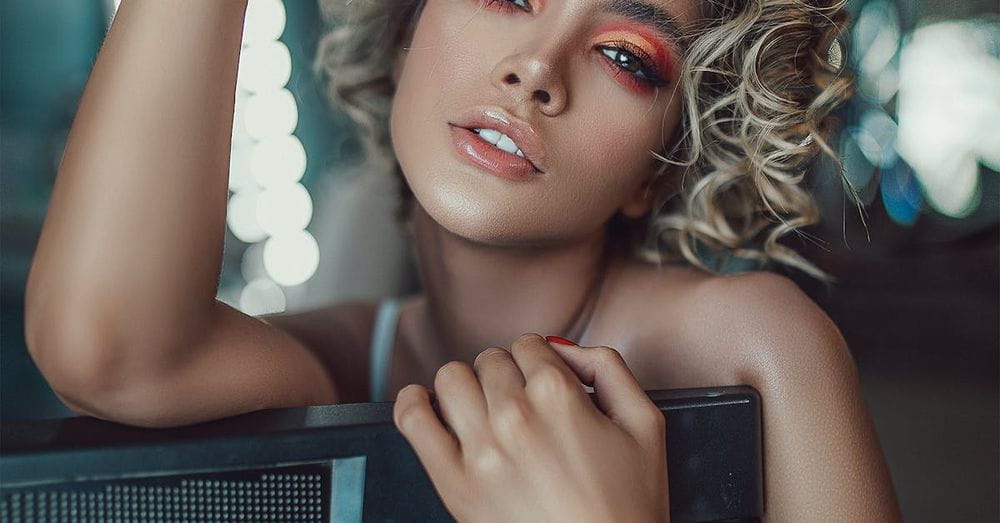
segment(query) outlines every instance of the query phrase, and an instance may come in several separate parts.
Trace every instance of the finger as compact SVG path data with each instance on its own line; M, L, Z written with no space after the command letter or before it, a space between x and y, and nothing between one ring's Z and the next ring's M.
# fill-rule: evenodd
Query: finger
M521 371L511 355L506 349L494 347L487 349L479 354L474 361L474 368L481 384L489 411L495 411L506 401L524 394L525 379Z
M582 382L593 387L597 398L598 405L604 413L634 434L641 433L646 434L652 429L661 424L663 415L644 391L617 350L609 347L582 347L550 342L553 349L577 375Z
M408 385L399 391L393 409L393 420L398 429L413 448L420 461L435 484L454 478L460 473L462 464L458 442L454 436L448 432L434 411L431 404L429 391L425 387L418 385Z
M479 436L486 424L487 416L487 405L480 383L469 365L463 362L453 361L441 367L435 376L434 387L442 417L446 423L456 435L461 446L465 446Z
M582 384L575 373L545 339L536 334L524 334L513 343L511 353L513 358L523 374L526 382L525 388L529 391L536 390L546 397L556 394L563 398L570 398L582 400L586 399Z

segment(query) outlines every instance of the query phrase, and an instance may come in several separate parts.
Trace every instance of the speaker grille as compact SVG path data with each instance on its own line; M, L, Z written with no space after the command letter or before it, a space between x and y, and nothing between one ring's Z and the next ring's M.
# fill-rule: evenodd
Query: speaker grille
M327 464L280 468L121 479L110 481L71 482L47 485L43 488L23 488L4 492L0 501L0 521L7 523L38 521L95 522L256 521L328 521L331 496L331 466Z

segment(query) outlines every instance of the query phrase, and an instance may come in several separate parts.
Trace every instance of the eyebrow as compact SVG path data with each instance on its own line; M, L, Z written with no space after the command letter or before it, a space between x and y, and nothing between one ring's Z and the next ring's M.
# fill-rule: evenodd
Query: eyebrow
M666 10L660 7L642 0L600 0L599 5L602 12L623 17L631 21L645 25L649 25L665 38L675 42L683 47L684 40L678 19Z

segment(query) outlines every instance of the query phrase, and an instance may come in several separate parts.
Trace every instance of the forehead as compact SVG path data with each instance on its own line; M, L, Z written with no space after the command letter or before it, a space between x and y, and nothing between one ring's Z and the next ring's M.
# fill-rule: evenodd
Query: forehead
M663 36L670 39L681 40L683 36L682 29L683 25L690 23L697 17L698 5L701 3L694 0L580 0L584 3L591 3L599 12L624 18L636 23L647 25L655 30ZM564 2L568 0L546 0L554 2Z
M710 3L700 0L529 0L540 11L551 8L566 8L576 10L594 11L657 23L672 20L680 25L692 22L699 18L702 11L703 4Z
M541 14L551 11L558 11L570 16L588 17L602 15L623 19L629 22L652 29L662 39L683 45L685 39L685 27L701 18L702 6L708 2L697 0L526 0L533 5L535 11ZM721 0L711 0L717 2Z

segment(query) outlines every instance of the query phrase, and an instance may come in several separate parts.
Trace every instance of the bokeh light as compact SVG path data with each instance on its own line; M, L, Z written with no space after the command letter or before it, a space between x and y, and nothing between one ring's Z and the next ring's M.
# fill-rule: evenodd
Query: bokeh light
M254 243L265 239L267 234L260 225L258 221L257 205L260 192L256 187L249 187L235 193L230 197L227 209L227 222L230 229L239 240L248 243Z
M298 114L297 105L291 92L283 88L275 90L262 91L255 94L247 100L245 119L246 130L250 136L258 140L264 140L269 138L280 137L291 134L296 129Z
M266 278L259 278L252 281L245 286L240 294L239 307L245 314L254 315L282 312L286 309L286 299L283 291L276 283Z
M250 46L243 49L240 56L237 84L240 88L253 93L270 90L277 90L283 87L289 80L291 73L291 57L287 46L280 42L273 41L267 43Z
M283 2L279 0L251 0L248 5L244 24L243 45L248 46L265 45L271 42L278 40L283 33L286 21L286 13Z
M996 20L934 21L904 32L895 2L875 0L862 6L851 34L855 54L851 57L859 95L851 104L855 124L847 126L838 144L849 184L858 190L860 200L867 205L877 193L893 221L906 226L915 224L921 212L929 210L954 218L964 218L975 212L982 200L980 181L982 165L998 171L1000 159L1000 88L1000 25Z
M272 236L298 231L306 228L312 216L312 203L309 193L301 183L286 182L281 184L276 184L263 190L260 195L257 205L258 216L257 221L265 232Z
M918 28L902 51L899 102L899 152L913 168L916 176L925 189L928 203L938 212L953 217L964 217L976 209L980 163L1000 171L1000 87L1000 61L997 54L997 36L1000 32L1000 24L981 21L943 22Z
M312 277L318 267L319 249L313 236L305 230L311 221L313 210L312 198L301 181L307 169L307 156L301 140L293 134L298 124L298 106L294 96L286 87L291 77L292 61L288 47L278 39L284 31L286 20L284 5L280 0L250 0L239 62L229 178L230 197L228 223L233 236L247 244L240 262L243 281L249 282L240 294L240 308L249 315L284 310L287 296L281 286L292 287L300 285Z
M293 135L270 138L260 142L254 146L249 157L249 170L257 184L263 187L268 187L276 184L300 181L306 170L306 153L299 139Z
M264 245L264 265L269 277L283 286L294 286L305 282L315 273L319 260L319 250L317 242L309 232L302 230L282 234L269 238Z

